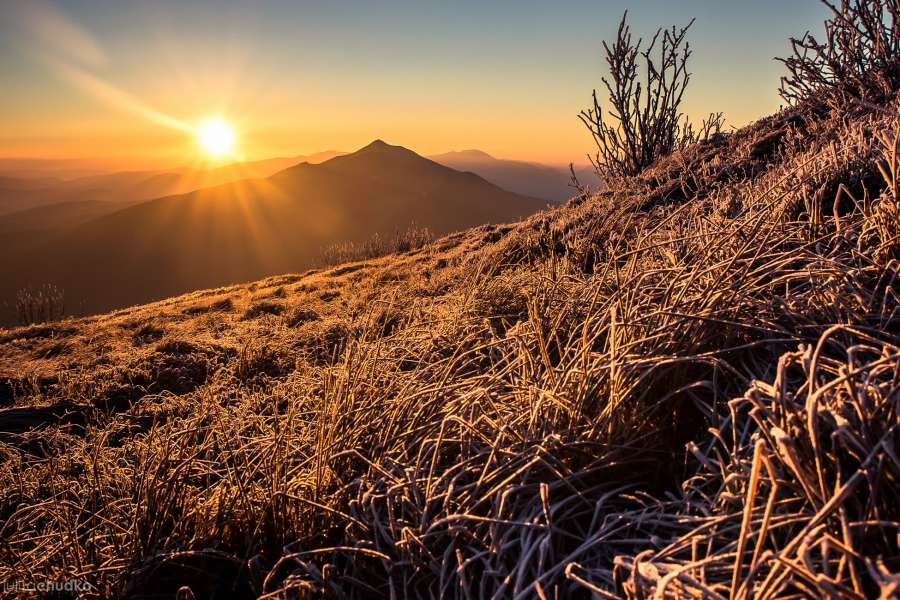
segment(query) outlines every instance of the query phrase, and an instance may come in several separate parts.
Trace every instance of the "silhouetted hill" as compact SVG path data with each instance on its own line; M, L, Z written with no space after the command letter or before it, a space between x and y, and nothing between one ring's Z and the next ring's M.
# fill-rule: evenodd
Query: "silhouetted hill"
M68 228L75 226L134 204L134 202L113 202L98 200L75 200L40 206L8 214L0 215L0 234L32 234Z
M0 158L0 177L10 177L33 180L70 180L76 178L102 174L110 170L108 160L103 161L88 159L53 159L31 158Z
M76 312L89 313L160 298L198 288L216 286L307 268L317 261L324 246L341 241L361 241L376 233L388 234L414 223L440 234L475 225L505 221L537 211L546 202L508 192L471 173L461 173L420 156L407 149L377 141L353 154L336 157L318 165L305 162L266 178L251 179L145 202L51 235L40 244L17 244L7 250L9 258L0 269L2 298L11 300L19 288L51 282L66 290L67 305Z
M68 201L78 202L91 199L92 191L79 188L69 188L61 181L53 179L0 176L0 215L10 214L44 205Z

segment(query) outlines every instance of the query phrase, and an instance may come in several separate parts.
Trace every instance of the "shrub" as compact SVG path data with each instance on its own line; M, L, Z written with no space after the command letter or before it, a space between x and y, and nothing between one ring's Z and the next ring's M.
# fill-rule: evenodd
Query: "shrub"
M780 95L791 104L810 101L837 108L853 100L880 102L891 96L900 82L900 0L841 0L840 5L824 0L820 0L830 9L832 16L825 21L824 42L820 41L808 32L800 38L791 38L792 55L781 59L790 74L782 78Z
M408 252L416 250L428 244L434 237L428 228L419 228L415 226L411 226L404 231L395 233L393 244L396 252Z
M413 251L423 247L433 240L433 235L428 228L420 228L413 224L404 231L397 230L392 236L383 236L376 233L366 241L360 242L349 241L330 245L323 250L321 261L324 266L331 266L351 262L361 261L397 253Z
M65 312L65 299L63 290L52 284L45 284L36 289L29 287L21 289L17 294L16 299L17 311L21 325L29 325L37 323L53 321L62 318Z
M692 53L686 37L693 20L686 27L657 30L646 50L641 50L643 39L634 40L627 24L627 10L619 24L616 40L611 47L605 40L603 44L611 79L601 78L608 93L611 109L607 120L598 99L597 90L593 91L593 106L580 112L579 117L591 133L598 148L594 157L589 157L600 177L636 175L659 158L695 142L708 139L720 133L724 121L721 113L714 113L696 130L680 111L680 106L691 76L686 67ZM659 46L659 56L654 58L654 51Z

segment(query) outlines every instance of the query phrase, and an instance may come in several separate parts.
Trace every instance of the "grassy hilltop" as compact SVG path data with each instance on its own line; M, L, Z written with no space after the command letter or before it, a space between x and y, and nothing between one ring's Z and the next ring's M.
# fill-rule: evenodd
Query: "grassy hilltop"
M47 578L88 580L97 596L178 597L359 598L649 598L894 597L900 585L900 232L900 108L890 79L883 95L804 97L781 112L728 135L716 135L655 160L651 166L519 222L469 229L404 252L321 270L195 293L95 317L0 331L0 374L5 379L0 414L0 580Z

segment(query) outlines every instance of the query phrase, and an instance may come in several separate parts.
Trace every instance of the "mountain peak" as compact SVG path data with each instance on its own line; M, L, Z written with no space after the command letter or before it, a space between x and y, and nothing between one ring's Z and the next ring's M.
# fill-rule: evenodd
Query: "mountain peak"
M373 150L381 150L395 148L401 148L398 146L394 146L386 143L386 142L379 138L380 139L376 139L364 147L357 152L363 152Z
M452 151L441 154L433 155L432 158L440 160L452 160L456 161L460 160L467 161L477 161L481 162L488 161L496 161L497 159L493 156L481 150L475 149L466 149L462 150Z
M340 163L345 164L349 161L355 160L360 158L373 159L404 158L408 159L412 157L421 157L413 151L403 146L390 144L380 139L376 139L367 145L354 152L333 159Z
M476 149L466 149L455 152L459 155L473 158L477 158L490 159L495 160L495 157L484 151Z

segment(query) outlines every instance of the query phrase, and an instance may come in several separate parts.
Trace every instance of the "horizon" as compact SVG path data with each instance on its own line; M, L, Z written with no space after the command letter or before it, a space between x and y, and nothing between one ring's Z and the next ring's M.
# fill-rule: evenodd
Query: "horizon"
M131 168L118 168L116 161L101 157L70 157L52 158L17 156L0 156L0 174L6 175L16 172L12 167L4 167L4 163L32 163L49 165L54 164L78 166L84 170L95 171L99 174L132 173L157 173L169 171L198 170L212 170L246 165L258 162L298 160L298 164L306 159L324 155L342 156L355 153L379 142L392 146L410 150L422 157L431 160L437 157L442 157L476 155L494 160L560 168L568 168L569 163L558 163L524 159L513 159L495 155L478 148L453 148L439 152L425 153L401 144L380 138L376 138L357 147L350 149L327 148L316 152L265 156L250 159L237 157L221 161L201 161L196 163L176 162L161 164L148 164ZM592 168L586 158L580 162L573 161L574 166L580 168ZM61 177L62 181L80 179L83 175L72 177ZM26 169L18 172L22 177L31 171Z
M108 3L42 2L0 8L3 53L0 57L0 75L13 85L0 101L0 158L104 161L122 171L259 160L359 148L374 139L387 139L425 156L474 148L497 158L554 164L584 163L594 144L575 115L589 103L591 91L602 85L601 40L611 37L626 7L636 36L649 37L656 28L697 19L692 29L691 89L685 99L685 113L696 122L712 111L724 111L728 127L739 127L779 109L777 86L784 69L772 57L788 53L788 35L798 35L822 19L823 8L815 2L779 8L779 20L763 19L761 6L721 6L697 0L673 8L658 0L639 3L569 1L562 10L528 2L512 10L468 4L452 7L391 2L374 15L356 9L354 1L337 6L293 6L276 0L253 6L235 2L214 11L208 2L184 6L166 2L150 5ZM221 118L235 140L225 159L199 151L195 131L202 121Z

